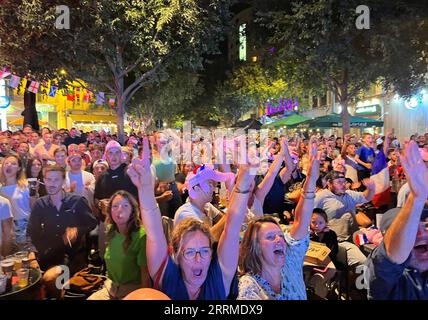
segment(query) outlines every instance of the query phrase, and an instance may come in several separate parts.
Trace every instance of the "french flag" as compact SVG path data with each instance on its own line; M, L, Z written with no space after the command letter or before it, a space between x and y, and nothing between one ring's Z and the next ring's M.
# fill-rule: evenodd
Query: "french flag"
M370 180L374 182L375 186L375 195L372 201L374 207L378 208L383 205L389 204L391 201L391 191L389 170L387 164L387 159L382 148L377 155L374 161L372 166L372 170Z
M362 233L358 233L355 238L355 242L357 246L361 246L365 244L369 243L369 241L366 235L367 234Z

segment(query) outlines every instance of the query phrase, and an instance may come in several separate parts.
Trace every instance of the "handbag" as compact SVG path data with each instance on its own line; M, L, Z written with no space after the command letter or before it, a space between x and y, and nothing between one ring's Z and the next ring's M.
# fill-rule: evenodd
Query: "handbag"
M63 299L85 299L95 292L101 289L107 277L101 274L102 269L98 267L86 267L73 275L63 286L61 295Z

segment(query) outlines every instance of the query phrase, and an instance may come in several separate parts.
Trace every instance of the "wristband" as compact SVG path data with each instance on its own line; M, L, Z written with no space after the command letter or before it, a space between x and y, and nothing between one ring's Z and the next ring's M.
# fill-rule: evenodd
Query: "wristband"
M233 190L235 193L247 194L251 191L249 189L244 191L242 191L237 187L235 186Z
M303 192L301 195L302 198L307 199L314 199L316 197L314 192L311 196L306 196L306 193Z
M303 193L308 194L314 194L317 192L315 191L305 191L303 187L301 190L302 195Z

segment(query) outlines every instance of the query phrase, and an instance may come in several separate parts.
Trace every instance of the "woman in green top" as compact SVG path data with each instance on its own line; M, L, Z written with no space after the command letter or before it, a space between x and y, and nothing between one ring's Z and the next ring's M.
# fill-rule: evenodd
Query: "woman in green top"
M146 255L146 235L140 219L138 205L134 197L126 191L121 190L113 194L108 205L107 230L107 244L105 256L108 278L105 282L104 287L90 296L88 300L104 300L121 299L131 292L139 288L150 287L150 278L148 273Z

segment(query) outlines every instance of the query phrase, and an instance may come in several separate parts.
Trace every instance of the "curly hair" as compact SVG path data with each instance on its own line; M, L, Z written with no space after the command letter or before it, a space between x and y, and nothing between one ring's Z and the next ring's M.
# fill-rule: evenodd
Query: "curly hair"
M126 254L128 249L132 241L132 233L136 232L140 229L142 225L139 212L140 213L137 202L133 195L128 192L123 190L119 190L112 195L109 202L107 210L108 215L106 223L109 225L107 229L106 236L108 243L115 236L115 232L119 232L118 227L112 218L112 205L113 201L117 196L121 196L127 200L130 204L132 208L131 214L127 223L126 237L123 243L123 249Z
M175 227L172 234L171 239L171 244L173 256L175 260L175 258L181 249L182 241L185 235L191 232L197 231L201 231L208 239L210 248L212 248L212 236L210 232L209 226L201 221L190 217L191 218L186 218L179 222Z
M261 262L262 253L259 236L259 231L262 225L266 223L272 223L276 225L280 228L278 221L272 216L266 215L259 218L252 220L248 225L247 229L244 234L243 239L241 243L239 257L239 269L242 274L250 273L253 274L260 274L262 270L262 260Z

